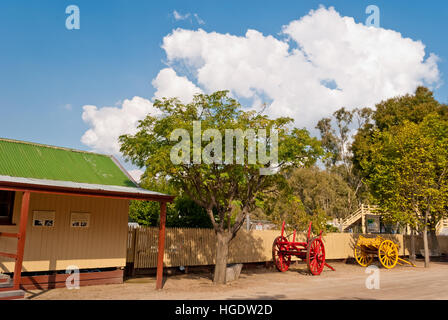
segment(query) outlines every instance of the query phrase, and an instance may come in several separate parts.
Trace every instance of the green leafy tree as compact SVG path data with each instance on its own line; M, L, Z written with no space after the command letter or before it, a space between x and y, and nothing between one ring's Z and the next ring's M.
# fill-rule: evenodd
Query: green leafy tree
M350 213L357 209L359 205L369 201L369 194L366 185L363 183L362 178L356 167L353 166L352 158L351 143L353 139L353 133L357 131L355 130L370 124L373 111L368 108L353 109L351 111L344 108L341 108L333 113L332 117L327 117L322 119L317 123L316 127L320 132L322 145L327 155L323 159L328 172L339 175L348 185L352 191L346 193L347 197L346 200ZM357 124L357 128L353 128Z
M167 226L174 227L201 228L214 228L209 218L205 209L192 200L186 197L177 197L174 203L175 205L175 209L173 217Z
M294 229L300 232L307 232L309 223L312 222L312 232L317 235L321 231L327 231L327 222L329 218L322 209L317 210L311 213L307 212L307 211L300 198L284 190L280 194L282 201L276 201L270 210L270 219L279 226L284 221L290 230Z
M245 111L235 99L230 98L227 91L219 91L209 95L202 94L196 95L191 103L183 104L176 98L155 101L154 106L161 111L162 116L156 117L149 115L139 123L138 132L134 135L120 136L121 150L125 157L140 167L146 167L144 181L151 181L162 179L168 181L170 185L187 196L206 211L217 237L216 263L214 277L214 283L225 283L225 277L229 243L235 236L244 222L247 213L254 209L258 195L268 190L282 179L281 172L289 168L312 165L322 153L319 141L310 137L307 131L303 129L292 128L292 119L286 118L270 119L265 115L252 111ZM231 129L243 133L242 137L225 141L226 131ZM250 139L249 130L265 130L272 135L257 135L256 139ZM196 121L201 121L202 138L197 139ZM270 157L262 159L264 149L270 156L278 154L277 160ZM278 143L274 142L272 133L274 129L278 131ZM258 161L253 161L254 150L258 150ZM182 161L172 161L173 157L172 150L176 150L174 158ZM186 139L190 142L192 136L194 143L184 143ZM263 174L268 170L271 174Z
M448 110L447 106L439 103L434 97L432 92L428 88L422 87L418 87L413 95L409 94L392 98L384 101L376 105L376 110L373 114L372 117L374 121L374 127L380 131L384 131L401 124L406 120L415 123L420 123L429 114L434 112L440 115L444 119L448 119Z
M188 197L177 190L164 179L146 179L144 174L141 187L151 190L176 196L173 203L167 203L166 227L172 227L197 228L211 228L212 226L205 210ZM159 204L152 201L130 201L129 218L131 222L136 222L144 226L158 226L160 218L160 208Z
M326 170L322 170L315 166L307 168L297 168L286 174L286 185L274 192L270 193L270 198L266 207L270 217L273 221L279 224L284 220L289 224L300 230L307 227L309 222L313 221L313 231L317 233L320 230L338 232L338 229L327 225L327 221L333 218L342 218L351 213L351 209L346 201L348 193L353 193L349 185L344 181L340 175Z
M301 199L306 211L310 214L322 210L329 218L344 218L354 210L347 201L347 198L355 198L354 192L343 178L338 174L331 171L322 170L315 166L310 168L300 168L293 170L287 179L293 193Z
M428 230L434 235L432 243L437 249L437 241L435 235L435 227L442 217L447 214L448 202L447 194L448 188L448 123L446 111L446 106L441 105L432 97L432 93L425 88L418 88L415 95L390 99L378 105L377 110L374 115L375 123L359 130L352 147L354 151L354 163L362 171L373 195L385 212L385 218L390 221L410 226L423 231L425 255L425 267L429 264Z
M167 205L167 212L166 225L167 227L190 228L212 228L210 220L204 208L200 207L192 200L186 197L179 196L175 198L173 203ZM130 213L129 217L131 222L136 222L144 226L158 226L160 218L160 209L158 203L150 201L131 201L130 208Z
M157 202L149 201L131 201L129 208L129 221L138 223L140 225L148 227L157 226L159 222L159 218L160 212L159 204ZM171 204L167 204L167 217L170 215L172 208Z

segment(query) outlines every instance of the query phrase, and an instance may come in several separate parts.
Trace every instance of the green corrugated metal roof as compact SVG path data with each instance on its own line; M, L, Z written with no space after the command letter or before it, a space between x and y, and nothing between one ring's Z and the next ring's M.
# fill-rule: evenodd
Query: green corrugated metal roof
M18 177L55 180L105 185L123 186L132 187L136 186L110 156L99 154L75 150L6 139L0 139L0 175Z

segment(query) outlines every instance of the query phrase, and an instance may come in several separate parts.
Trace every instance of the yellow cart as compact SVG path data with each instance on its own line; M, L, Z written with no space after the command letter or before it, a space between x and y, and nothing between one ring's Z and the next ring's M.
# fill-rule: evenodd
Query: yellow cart
M400 258L398 254L398 245L393 242L393 241L382 238L384 237L378 236L375 238L367 238L360 235L354 248L354 256L357 262L362 266L366 267L371 264L375 255L377 255L380 262L385 268L390 269L395 267L397 263L401 265L405 264L409 264L415 267L415 264L408 261Z

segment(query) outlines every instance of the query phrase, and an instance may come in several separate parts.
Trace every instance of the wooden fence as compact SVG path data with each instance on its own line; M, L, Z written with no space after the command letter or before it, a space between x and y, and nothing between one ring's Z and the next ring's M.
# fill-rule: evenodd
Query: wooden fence
M216 248L216 236L213 230L209 229L179 228L167 228L165 246L164 265L168 267L210 265L214 264ZM229 249L229 263L263 262L272 260L272 244L275 238L281 233L277 230L251 231L240 230L235 238L231 241ZM133 263L134 268L155 268L157 264L158 238L158 228L154 227L143 228L129 228L127 248L127 263ZM326 253L326 259L341 259L353 257L353 246L356 242L358 234L344 233L329 233L323 237ZM381 235L385 238L388 238L399 244L399 255L408 255L410 246L410 236L397 235ZM438 236L441 253L448 253L448 236ZM417 237L416 246L417 254L423 247L422 238ZM298 234L295 241L306 241L306 234Z

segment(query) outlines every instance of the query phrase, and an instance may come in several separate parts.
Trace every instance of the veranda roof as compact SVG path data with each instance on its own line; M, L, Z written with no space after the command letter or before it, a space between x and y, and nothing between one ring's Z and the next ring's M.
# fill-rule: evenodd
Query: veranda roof
M173 197L168 195L143 189L139 186L113 156L28 142L0 138L0 188L64 194L73 194L91 196L100 196L143 200L166 201L172 201Z

